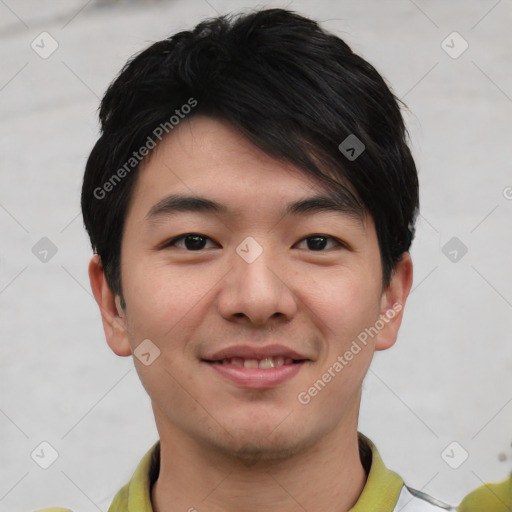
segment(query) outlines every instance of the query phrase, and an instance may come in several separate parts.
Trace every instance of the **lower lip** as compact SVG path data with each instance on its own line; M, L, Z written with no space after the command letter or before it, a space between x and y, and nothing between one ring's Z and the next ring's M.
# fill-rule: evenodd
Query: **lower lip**
M281 366L281 367L265 369L256 369L240 367L230 364L210 363L206 363L226 378L229 379L240 387L251 389L264 389L274 387L294 377L301 369L304 363L299 363Z

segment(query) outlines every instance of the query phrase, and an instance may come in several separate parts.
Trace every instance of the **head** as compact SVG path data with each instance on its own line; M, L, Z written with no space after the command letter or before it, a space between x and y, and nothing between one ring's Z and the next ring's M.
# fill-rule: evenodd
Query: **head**
M101 310L107 341L117 355L131 355L138 346L152 348L151 365L134 358L137 370L154 406L158 429L180 432L213 448L242 456L253 449L272 458L299 451L343 424L356 423L362 382L374 352L394 344L413 277L409 253L418 205L418 183L415 165L406 141L406 133L398 101L377 71L339 38L322 30L315 22L283 9L270 9L242 16L216 18L156 43L130 60L107 90L100 107L101 135L88 158L82 190L82 212L95 254L89 268L92 288ZM265 348L277 344L287 347L305 359L296 375L278 385L256 390L237 385L220 375L210 362L215 353L236 345ZM327 384L301 401L296 398L327 372L332 376ZM353 354L338 371L333 364L350 349ZM294 420L282 422L287 410ZM370 333L362 343L361 332Z

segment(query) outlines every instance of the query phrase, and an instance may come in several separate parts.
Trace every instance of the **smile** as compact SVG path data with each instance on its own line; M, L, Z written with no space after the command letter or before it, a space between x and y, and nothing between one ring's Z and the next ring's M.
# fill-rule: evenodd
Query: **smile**
M278 357L267 357L261 360L255 359L246 359L235 357L226 359L213 361L202 361L208 364L211 368L223 377L240 387L247 389L266 389L274 387L288 380L297 375L306 362L306 360L294 360L290 358Z
M246 359L238 357L228 358L222 360L212 361L208 361L216 364L231 365L239 367L254 369L265 369L282 367L283 365L297 364L303 361L301 360L294 360L288 357L276 356L278 357L267 357L261 360L255 359Z

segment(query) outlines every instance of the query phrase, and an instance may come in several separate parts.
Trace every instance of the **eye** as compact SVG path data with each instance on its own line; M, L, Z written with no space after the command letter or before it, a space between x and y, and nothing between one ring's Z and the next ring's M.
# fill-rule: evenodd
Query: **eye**
M165 243L162 247L163 248L174 246L178 246L186 249L190 251L198 251L204 249L206 241L211 239L204 235L193 233L181 235ZM184 247L178 244L182 239L184 243Z
M323 251L326 247L328 240L333 241L336 247L346 248L345 244L331 236L318 234L316 234L305 238L299 242L299 244L306 241L307 245L307 248L313 251Z

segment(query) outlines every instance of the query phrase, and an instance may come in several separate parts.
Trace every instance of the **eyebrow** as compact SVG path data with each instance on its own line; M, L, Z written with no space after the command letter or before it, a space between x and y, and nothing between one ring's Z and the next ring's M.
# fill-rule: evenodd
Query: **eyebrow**
M344 191L339 198L327 195L316 195L286 204L280 211L281 217L288 216L311 215L317 213L338 213L354 218L362 223L364 215L363 207L352 197ZM216 201L203 197L177 194L173 194L164 198L150 208L145 218L148 222L155 223L162 219L182 212L208 214L226 216L233 216L234 214L227 206Z

